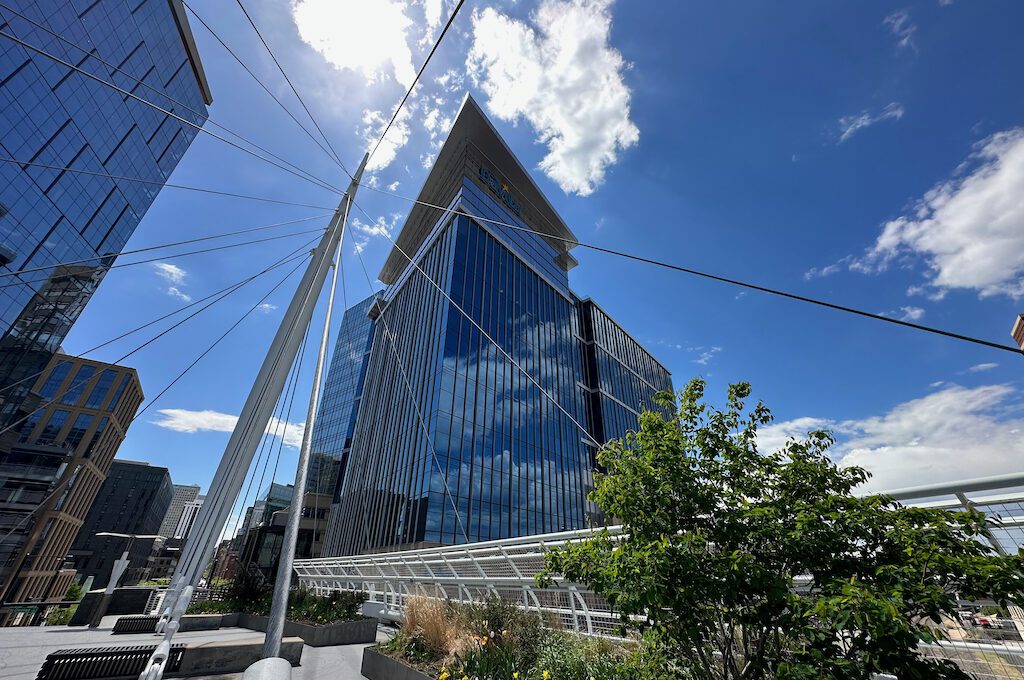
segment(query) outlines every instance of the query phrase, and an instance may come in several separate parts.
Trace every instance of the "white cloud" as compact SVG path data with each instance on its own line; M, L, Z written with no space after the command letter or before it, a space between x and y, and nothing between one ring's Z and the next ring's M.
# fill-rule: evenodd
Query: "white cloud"
M401 110L374 154L370 158L366 167L367 171L372 172L385 168L393 162L399 151L403 148L410 138L410 131L408 120L415 106L408 104ZM376 144L390 119L390 114L386 115L380 111L364 110L362 121L362 136L367 145L367 149L371 150Z
M393 192L397 191L400 185L400 182L396 180L387 186L387 190L391 192Z
M835 421L817 418L802 418L772 425L761 430L758 444L763 451L778 450L789 436L804 436L809 429L831 429L839 440L832 453L839 464L862 466L874 475L864 487L864 491L881 491L920 485L1002 474L1018 471L1024 420L1020 418L1020 395L1009 385L992 385L969 389L954 384L920 398L897 405L885 414L859 420Z
M903 306L896 310L895 310L884 315L896 318L903 321L919 321L924 317L925 311L923 308L911 306Z
M833 264L820 267L813 267L804 273L803 278L806 280L811 280L815 278L821 278L829 276L842 270L852 260L852 256L845 256Z
M698 354L697 358L693 359L693 363L696 363L700 365L706 365L713 359L715 355L721 352L722 348L718 346L707 347L699 346L697 347L688 347L687 350L691 352L697 352Z
M439 26L443 7L443 0L424 0L423 4L426 22L427 35L429 36L432 31Z
M187 273L184 269L175 264L164 262L155 262L152 265L155 270L157 275L171 285L181 285L184 283Z
M185 302L192 302L192 297L183 291L179 288L184 285L187 275L187 271L175 264L164 262L154 262L152 266L157 276L168 284L165 292L169 295Z
M838 126L840 135L838 143L845 142L858 132L876 123L888 120L898 120L902 118L905 112L903 106L897 102L891 102L877 113L872 113L866 110L856 115L844 116L839 119Z
M901 256L914 255L923 257L928 267L926 286L912 286L908 293L943 295L951 289L975 290L982 298L999 294L1017 298L1024 296L1024 180L1024 127L995 134L980 143L965 163L960 166L952 178L933 187L919 200L911 213L887 222L875 243L864 256L852 262L849 268L866 273L882 271Z
M913 40L917 27L910 19L909 11L905 9L901 9L894 12L886 17L883 22L897 39L897 43L900 48L915 47Z
M351 224L353 232L355 232L355 246L356 252L362 253L371 238L380 237L390 240L400 220L405 216L401 213L392 213L389 217L379 216L374 222L369 224L364 222L357 217L353 219Z
M294 22L303 41L320 53L328 63L339 69L348 69L362 73L370 84L391 78L406 88L414 81L416 70L406 34L414 22L406 13L405 3L391 0L293 0L291 9Z
M461 92L464 88L464 75L453 69L449 69L443 74L434 79L435 83L439 85L443 90L451 94Z
M215 432L231 433L238 420L237 416L211 410L194 411L183 409L158 409L159 419L150 422L159 427L182 433ZM303 423L285 423L276 418L272 417L266 431L272 434L283 432L283 441L287 447L300 448L304 427Z
M180 299L185 302L192 302L192 297L186 293L183 292L175 286L171 286L166 289L167 294L173 297Z
M274 304L264 302L260 304L257 308L258 311L265 313L269 313L274 310L278 309L278 306Z
M524 117L536 131L539 141L546 144L548 152L539 167L566 192L589 195L602 183L607 167L616 162L621 151L636 145L640 134L630 117L630 91L622 78L627 66L620 52L608 45L611 26L610 0L542 0L530 24L509 17L490 7L473 13L473 42L466 64L471 77L487 96L487 107L499 119L515 122Z
M998 363L981 363L974 365L967 369L969 373L976 373L989 371L998 367Z

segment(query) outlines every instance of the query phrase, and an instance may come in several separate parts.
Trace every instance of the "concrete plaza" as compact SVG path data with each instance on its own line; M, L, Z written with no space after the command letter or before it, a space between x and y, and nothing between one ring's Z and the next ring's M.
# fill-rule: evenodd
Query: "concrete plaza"
M108 616L103 619L101 626L95 629L61 626L25 627L0 628L0 680L34 680L47 655L59 649L72 648L95 648L127 645L154 644L161 639L152 634L143 633L111 635L111 630L118 616ZM292 680L357 680L363 677L359 672L364 644L319 648L304 646L300 666L293 668ZM219 630L178 633L174 639L176 643L226 641L262 641L265 634L243 628L223 628ZM241 677L241 673L206 677L210 680L233 680ZM378 631L378 641L388 639L385 631Z

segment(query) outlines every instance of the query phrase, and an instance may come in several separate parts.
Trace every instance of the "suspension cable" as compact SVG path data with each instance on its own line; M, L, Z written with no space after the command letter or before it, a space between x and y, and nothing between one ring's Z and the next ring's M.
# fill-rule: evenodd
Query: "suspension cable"
M0 162L11 163L19 165L24 169L28 167L36 167L91 176L103 177L112 180L154 185L164 188L185 190L221 196L257 201L289 206L311 208L321 210L334 210L328 206L309 204L209 189L147 179L123 176L71 167L21 160L9 157L0 157Z

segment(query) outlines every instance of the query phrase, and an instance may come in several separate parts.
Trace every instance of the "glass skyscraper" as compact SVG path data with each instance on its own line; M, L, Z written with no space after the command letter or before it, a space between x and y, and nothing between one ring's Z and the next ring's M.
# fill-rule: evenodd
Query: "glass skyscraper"
M0 387L0 427L20 416L17 412L33 381L27 378L44 369L98 285L199 130L4 37L0 38L0 273L28 269L26 273L3 277L0 283ZM204 124L212 99L181 0L7 0L0 9L0 30L200 126Z
M334 495L343 476L346 458L351 446L367 365L367 360L373 341L373 320L368 316L377 296L371 295L348 309L343 316L328 372L329 378L325 385L318 409L316 423L311 442L311 455L307 486L308 491L318 494Z
M595 516L585 496L592 487L595 449L591 444L623 436L658 390L671 389L670 373L592 301L579 299L569 287L568 272L577 264L570 251L576 239L472 99L467 97L418 198L421 202L452 207L448 214L421 204L414 206L379 277L389 287L370 309L372 336L347 464L330 517L324 555L343 555L385 549L481 541L585 527ZM332 370L327 378L332 390L344 390L333 382L352 379ZM543 235L514 229L496 222L511 224Z

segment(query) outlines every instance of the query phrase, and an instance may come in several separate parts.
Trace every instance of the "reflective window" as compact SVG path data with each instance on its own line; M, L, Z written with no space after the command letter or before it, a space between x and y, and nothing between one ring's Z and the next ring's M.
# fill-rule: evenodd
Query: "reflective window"
M39 393L47 401L52 400L56 395L58 389L68 374L71 368L71 362L66 360L62 360L54 367Z
M96 371L96 367L91 365L82 364L79 369L72 379L69 386L60 399L61 403L68 405L73 405L77 404L85 390L87 384Z
M56 440L59 433L70 416L70 412L58 409L53 411L40 433L36 438L36 443L41 444L51 444Z
M88 397L85 404L86 407L96 409L100 408L118 372L113 369L104 369Z

